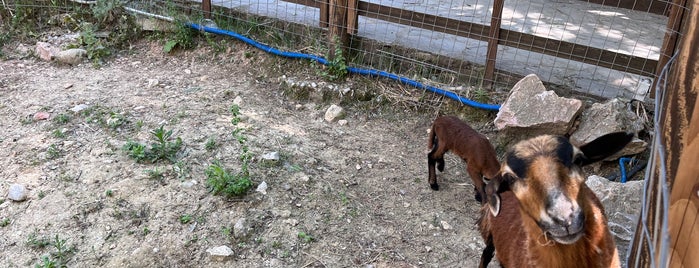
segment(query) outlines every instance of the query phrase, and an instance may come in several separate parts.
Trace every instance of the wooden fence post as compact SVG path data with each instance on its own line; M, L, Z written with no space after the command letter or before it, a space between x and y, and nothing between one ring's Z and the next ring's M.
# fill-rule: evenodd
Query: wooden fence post
M315 0L320 3L320 9L319 7L320 12L319 17L320 23L319 27L323 28L327 28L329 25L329 0Z
M504 5L504 0L495 0L493 4L493 8L490 27L489 32L488 44L486 58L486 63L484 77L482 83L482 87L487 88L491 88L493 84L494 80L494 75L497 52L500 34L500 29L502 17L502 12Z
M347 33L351 35L356 35L358 31L358 17L359 19L358 8L359 0L348 0L347 27L348 25Z
M699 98L697 98L699 91L699 55L695 52L699 44L699 0L687 0L688 11L684 12L681 25L682 34L677 46L678 53L666 79L667 85L664 89L661 107L660 130L655 134L662 138L661 144L664 148L665 158L665 170L658 164L651 172L655 174L666 174L668 188L670 193L667 211L660 201L658 190L651 190L651 195L645 197L654 205L648 208L648 222L644 223L639 219L632 246L628 267L699 267L699 256L695 253L699 245L699 195ZM668 217L667 227L668 237L663 237L662 222L664 212ZM660 248L663 242L669 242L668 248ZM667 257L664 263L660 263L661 254ZM655 255L651 256L651 248L655 250ZM650 261L655 256L656 264ZM656 98L660 97L662 92L658 92ZM650 237L652 241L647 241L645 237ZM662 161L657 157L655 161Z
M341 50L343 55L347 55L344 48L348 47L349 37L347 30L347 20L348 0L330 0L329 9L329 25L328 38L329 56L328 60L331 60L335 58L335 51Z
M204 14L203 14L205 19L211 19L211 13L212 9L211 4L211 0L202 0L202 9Z
M668 105L664 106L664 117L661 122L664 132L659 134L666 140L665 145L668 151L666 164L669 183L671 189L668 216L670 240L669 259L669 267L699 267L699 256L697 252L699 245L699 107L698 93L699 89L699 56L696 52L699 45L699 0L686 0L690 11L684 12L686 16L682 19L682 36L678 46L679 53L674 64L669 73L668 86L669 91L665 97Z
M668 20L666 28L666 32L664 37L660 56L655 69L655 75L656 79L653 81L653 85L650 94L650 98L655 98L655 88L657 84L659 75L663 68L672 56L676 50L677 43L680 30L686 7L686 0L674 0L669 6L670 12L669 10Z

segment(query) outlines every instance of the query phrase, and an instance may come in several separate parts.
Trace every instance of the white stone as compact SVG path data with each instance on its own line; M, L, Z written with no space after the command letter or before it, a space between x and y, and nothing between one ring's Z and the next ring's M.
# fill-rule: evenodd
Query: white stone
M233 251L230 247L223 245L224 246L213 247L215 248L210 248L206 250L212 260L219 261L223 261L227 260L230 256L232 256L234 252Z
M264 195L268 194L267 193L267 187L268 187L266 182L264 181L261 183L260 183L256 189L256 191L262 193Z
M324 118L327 122L336 122L336 121L344 118L345 114L345 112L343 108L339 106L332 104L326 111Z
M22 201L26 200L27 196L27 190L25 186L21 184L12 184L9 188L7 198L14 201Z

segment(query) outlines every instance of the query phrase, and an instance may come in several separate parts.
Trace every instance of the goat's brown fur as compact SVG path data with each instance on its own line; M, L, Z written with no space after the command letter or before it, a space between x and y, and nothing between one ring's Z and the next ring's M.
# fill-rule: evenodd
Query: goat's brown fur
M485 198L484 188L485 184L483 177L490 179L497 175L500 165L496 157L495 150L489 140L483 135L476 131L467 124L458 118L453 116L443 116L437 118L434 122L428 138L428 147L431 151L428 154L428 182L433 190L438 190L439 188L436 177L435 164L441 172L444 168L444 154L450 150L461 158L466 162L466 169L473 182L476 193L476 199L483 202Z
M585 179L581 172L580 166L593 162L615 152L628 142L632 136L624 133L618 133L604 139L590 147L577 148L571 145L565 137L541 136L516 144L509 153L497 180L488 185L486 191L490 200L499 199L499 204L491 203L483 207L479 221L479 228L487 246L481 259L481 268L491 260L493 248L502 266L507 267L619 267L620 263L614 239L607 225L607 220L603 206L595 195L584 183ZM607 142L622 143L611 146L607 145L608 149L603 148Z

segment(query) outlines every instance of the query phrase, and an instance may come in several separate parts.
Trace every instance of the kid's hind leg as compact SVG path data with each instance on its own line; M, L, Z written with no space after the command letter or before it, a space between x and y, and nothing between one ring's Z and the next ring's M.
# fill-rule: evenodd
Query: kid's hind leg
M431 152L427 154L428 160L428 182L430 185L431 189L435 190L435 191L439 190L439 186L436 180L436 176L435 165L440 171L440 173L443 169L444 165L444 161L443 157L434 157L434 154L435 153Z
M486 186L481 173L477 169L476 171L474 167L473 169L467 162L467 171L473 183L475 192L475 200L476 200L482 204L486 201L485 200L486 196L484 187Z
M435 191L439 190L439 186L437 182L435 167L436 166L439 171L442 172L444 168L444 157L443 159L444 151L440 148L436 146L428 155L428 168L429 176L428 181L430 185L431 189L435 190Z

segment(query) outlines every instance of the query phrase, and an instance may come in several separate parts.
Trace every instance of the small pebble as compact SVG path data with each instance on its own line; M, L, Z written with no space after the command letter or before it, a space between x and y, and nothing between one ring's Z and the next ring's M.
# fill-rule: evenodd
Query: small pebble
M7 198L11 200L19 202L22 201L26 200L27 196L27 190L25 186L20 184L14 184L9 187Z

